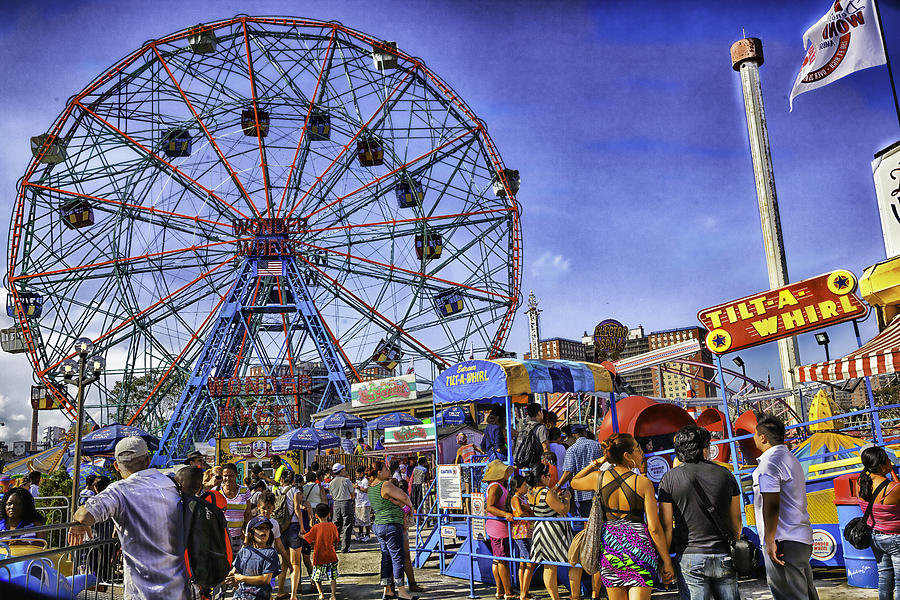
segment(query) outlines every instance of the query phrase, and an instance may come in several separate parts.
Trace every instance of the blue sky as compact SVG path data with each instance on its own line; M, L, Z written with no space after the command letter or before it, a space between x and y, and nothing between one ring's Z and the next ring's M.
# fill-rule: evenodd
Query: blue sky
M804 54L801 34L827 11L829 2L527 2L240 2L45 2L3 6L0 33L4 150L0 156L0 215L11 215L15 184L29 163L28 137L42 132L61 111L66 100L106 68L148 40L195 24L241 13L296 16L338 21L374 36L397 41L402 50L424 59L429 68L454 88L483 121L508 167L521 171L524 245L523 296L533 289L541 301L543 335L575 338L607 317L651 331L696 324L696 310L767 288L768 284L738 75L730 67L729 46L745 34L763 39L766 60L761 72L790 276L794 281L844 267L856 273L885 258L871 174L872 154L900 138L886 67L875 67L798 97L790 114L787 99ZM22 355L1 354L0 371L0 439L27 438L29 365ZM780 382L777 352L774 344L741 353L751 376ZM830 328L832 357L856 348L850 324ZM521 353L527 350L527 320L520 311L507 348ZM900 30L900 2L881 2L886 32ZM809 333L799 339L802 364L825 358ZM890 53L900 61L900 35L887 40ZM864 341L876 333L872 317L862 327Z

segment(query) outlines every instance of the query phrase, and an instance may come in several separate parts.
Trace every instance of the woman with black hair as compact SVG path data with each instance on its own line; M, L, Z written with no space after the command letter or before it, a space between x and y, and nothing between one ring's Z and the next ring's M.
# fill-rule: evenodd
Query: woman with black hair
M900 483L892 482L887 476L893 472L893 465L889 455L883 448L875 446L864 449L861 454L861 461L864 468L858 479L860 503L864 511L869 502L873 502L872 519L873 531L871 547L878 565L879 587L879 600L900 600Z
M549 520L558 517L564 517L570 512L571 498L567 489L557 492L550 488L550 469L545 463L538 463L530 472L528 482L531 487L528 497L528 501L536 518L548 519L536 522L532 535L531 561L535 563L545 562L568 563L568 550L573 538L572 529L567 521ZM559 600L560 596L557 586L557 565L543 564L543 578L545 586L552 600ZM578 567L570 567L570 575Z
M31 528L45 524L45 520L36 509L34 499L26 488L15 488L10 490L4 495L2 503L3 511L3 517L0 521L0 531L6 531ZM11 538L7 537L3 539L26 538L36 538L45 539L44 534L24 533Z
M653 484L644 476L633 473L644 461L642 448L632 435L619 433L611 436L602 442L606 461L613 465L609 470L601 471L602 460L596 459L574 476L570 483L573 489L587 491L599 490L601 504L606 518L603 529L603 553L600 564L601 579L611 600L649 600L653 586L660 579L667 584L674 581L674 570L660 520Z

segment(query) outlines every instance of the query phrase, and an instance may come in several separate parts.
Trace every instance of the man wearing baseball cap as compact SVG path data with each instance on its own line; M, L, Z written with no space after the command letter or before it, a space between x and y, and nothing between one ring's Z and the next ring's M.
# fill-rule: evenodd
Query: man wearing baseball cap
M183 521L179 493L173 481L155 469L149 468L150 458L146 443L140 437L126 437L115 445L115 467L123 477L90 499L75 514L72 520L80 524L70 528L68 539L70 545L81 544L85 536L91 532L91 526L111 518L121 543L124 567L124 597L134 600L147 600L161 598L168 600L187 600L191 597L189 580L185 565L182 535Z
M345 465L336 462L332 467L333 478L329 485L329 489L334 503L333 507L334 523L340 533L341 541L341 549L342 553L348 553L350 549L352 534L355 518L355 503L353 491L353 484L347 476Z

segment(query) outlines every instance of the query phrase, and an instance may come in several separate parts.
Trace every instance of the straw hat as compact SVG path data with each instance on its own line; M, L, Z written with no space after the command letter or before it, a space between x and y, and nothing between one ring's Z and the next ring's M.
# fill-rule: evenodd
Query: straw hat
M483 476L482 477L482 481L499 481L505 479L507 470L511 468L499 459L495 459L490 462L486 468Z

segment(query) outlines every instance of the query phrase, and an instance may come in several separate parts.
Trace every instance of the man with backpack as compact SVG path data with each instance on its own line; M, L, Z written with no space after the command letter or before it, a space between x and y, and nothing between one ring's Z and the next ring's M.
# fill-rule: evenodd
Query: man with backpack
M514 455L515 466L521 468L532 468L540 463L544 452L551 451L549 441L548 431L543 422L543 411L540 404L532 403L526 407L527 418L517 437Z
M191 597L190 584L184 556L184 518L181 492L172 479L149 466L150 458L146 443L140 437L126 437L115 445L115 466L123 478L87 500L76 512L72 520L79 524L71 527L68 538L69 545L79 545L91 531L91 525L112 518L121 543L123 559L125 597L136 600L164 598L168 600L187 600Z

